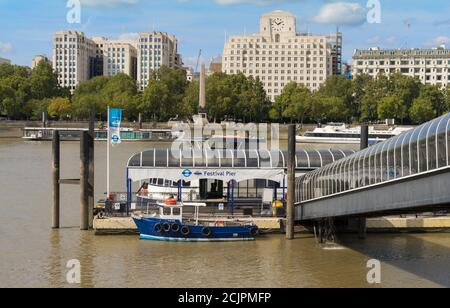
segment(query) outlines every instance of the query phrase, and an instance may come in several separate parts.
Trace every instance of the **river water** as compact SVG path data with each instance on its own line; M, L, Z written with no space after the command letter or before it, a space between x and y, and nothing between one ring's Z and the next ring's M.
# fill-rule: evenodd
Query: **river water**
M79 232L79 189L76 185L62 187L62 230L50 230L51 178L51 143L41 142L24 142L18 139L0 140L0 287L77 287L66 282L67 262L77 258L81 263L81 287L350 287L374 287L367 282L367 262L371 259L381 260L381 284L375 287L423 287L450 286L450 234L394 235L369 235L366 241L359 241L353 234L340 237L340 245L332 249L325 249L318 246L313 236L300 234L295 241L286 242L282 235L265 236L252 243L185 244L139 241L137 236L95 236L90 232ZM125 166L128 158L134 153L155 145L147 143L126 143L112 150L112 190L124 190ZM79 142L68 142L62 144L62 178L79 178ZM105 189L106 143L96 143L96 198L100 198Z

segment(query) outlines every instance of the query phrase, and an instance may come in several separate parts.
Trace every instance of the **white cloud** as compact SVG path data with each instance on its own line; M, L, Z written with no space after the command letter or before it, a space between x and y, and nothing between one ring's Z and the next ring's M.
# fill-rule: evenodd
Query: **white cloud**
M124 33L119 35L118 40L129 41L137 41L139 37L139 33Z
M358 3L342 2L337 2L335 3L325 4L320 10L320 12L312 20L319 23L329 24L342 25L360 25L364 23L367 19L367 10Z
M7 42L1 42L0 40L0 53L3 54L8 54L13 52L14 50L14 49L11 43Z
M446 36L439 36L426 42L425 45L429 46L430 47L437 47L443 45L449 46L450 44L450 37Z

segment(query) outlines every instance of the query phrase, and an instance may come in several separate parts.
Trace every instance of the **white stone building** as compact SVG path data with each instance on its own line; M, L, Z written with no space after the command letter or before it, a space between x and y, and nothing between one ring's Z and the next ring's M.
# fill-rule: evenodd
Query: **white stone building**
M129 41L109 40L105 38L96 37L92 39L96 43L97 51L96 49L97 58L101 58L98 64L99 68L101 68L101 75L106 76L114 76L120 73L126 74L136 80L137 78L137 55L136 42Z
M241 72L248 76L252 76L261 80L270 99L274 101L276 96L280 95L285 85L292 81L303 84L312 90L317 90L326 80L331 75L341 73L342 36L339 32L334 35L321 35L301 34L297 33L296 17L288 12L277 11L263 15L260 19L260 29L259 33L248 35L238 35L230 36L224 48L222 62L222 72L229 74L235 74Z
M409 76L419 78L422 83L445 87L450 84L450 50L443 46L439 48L429 49L404 49L384 50L377 48L371 48L367 50L355 50L353 57L353 75L361 74L363 73L375 77L383 73L388 74L396 72Z
M46 62L51 63L47 56L43 55L38 55L33 58L31 68L32 69L36 68L39 63L42 62Z
M152 77L152 73L164 65L173 68L182 68L182 61L181 56L178 52L178 41L175 36L164 32L147 32L139 34L138 49L138 81L141 91L147 86L148 82Z
M54 70L58 73L58 79L61 86L66 87L73 91L78 84L91 78L95 75L94 66L96 55L96 46L95 42L85 36L84 32L72 31L62 31L60 32L56 32L54 36L53 57L52 61Z

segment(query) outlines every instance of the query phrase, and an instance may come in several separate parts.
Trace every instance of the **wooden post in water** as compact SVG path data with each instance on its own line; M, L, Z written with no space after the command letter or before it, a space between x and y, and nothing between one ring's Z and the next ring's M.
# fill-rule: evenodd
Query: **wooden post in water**
M295 209L295 171L296 141L296 125L289 125L288 130L288 144L287 171L288 175L287 184L287 191L288 195L287 206L287 215L286 238L289 240L294 240Z
M143 128L142 117L142 113L139 113L138 119L139 129L142 129Z
M54 131L52 146L52 173L53 187L52 200L53 198L52 205L52 229L60 229L60 138L59 131Z
M94 165L95 157L95 113L93 109L90 111L89 122L89 139L88 143L89 153L89 184L88 191L89 207L88 211L89 227L91 230L93 227L94 215L93 211L94 211L95 198L94 200L95 186L95 163Z
M80 230L89 230L89 141L90 137L88 132L82 132L80 143Z
M369 147L369 129L368 125L362 125L361 128L361 140L360 147L361 151ZM361 239L365 239L367 235L367 221L365 217L361 217L359 218L358 229L358 237Z

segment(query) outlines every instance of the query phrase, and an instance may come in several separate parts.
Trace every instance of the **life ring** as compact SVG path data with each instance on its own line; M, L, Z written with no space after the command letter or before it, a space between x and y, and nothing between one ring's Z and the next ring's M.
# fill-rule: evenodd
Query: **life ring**
M165 200L165 205L172 206L178 205L177 204L177 199L173 198L169 198Z
M102 211L100 211L97 216L98 219L104 219L105 217L105 213Z
M188 236L190 233L190 228L188 226L185 226L181 227L181 232L183 236Z
M178 233L179 232L181 228L179 224L172 224L171 227L172 232Z
M154 230L156 233L160 233L162 232L162 228L161 224L157 223L159 224L157 224L154 226Z
M212 235L213 233L211 229L207 227L206 227L202 229L202 234L207 237L213 236Z
M170 232L171 228L171 225L168 223L164 223L162 226L163 231L166 232Z

